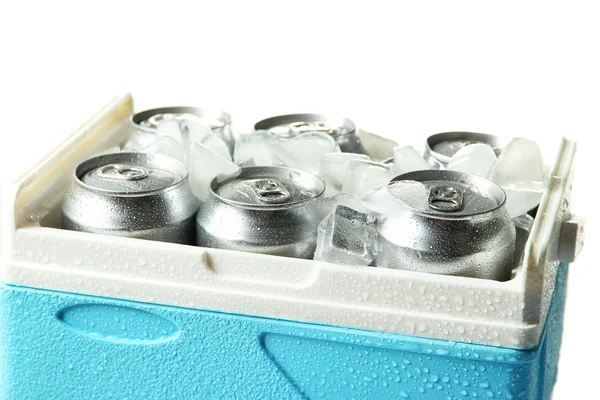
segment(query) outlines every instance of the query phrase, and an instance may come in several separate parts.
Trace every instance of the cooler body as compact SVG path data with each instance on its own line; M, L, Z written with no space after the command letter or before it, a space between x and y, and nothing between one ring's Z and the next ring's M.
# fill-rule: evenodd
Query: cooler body
M493 399L550 399L556 376L561 337L568 265L560 264L550 309L538 347L515 349L330 326L185 308L5 285L0 285L0 367L3 379L0 395L1 399L279 399L461 399L466 398Z

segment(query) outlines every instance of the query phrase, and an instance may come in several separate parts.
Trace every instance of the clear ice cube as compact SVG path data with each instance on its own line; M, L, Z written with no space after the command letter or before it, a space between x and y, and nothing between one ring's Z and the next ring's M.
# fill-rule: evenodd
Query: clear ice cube
M192 142L200 143L204 145L231 162L231 156L228 146L223 139L212 131L209 125L202 121L189 119L183 119L178 121L187 147Z
M122 150L125 151L136 152L140 152L148 146L155 142L157 136L153 133L141 132L135 132L128 138L127 142L123 145Z
M199 120L195 119L179 119L180 128L184 138L188 143L195 142L202 143L203 139L208 136L213 134L213 133L209 125Z
M508 188L516 190L541 191L545 189L547 181L547 176L544 170L544 164L542 155L539 147L536 142L528 139L517 138L512 140L502 151L494 167L492 178L494 182L504 188Z
M274 156L278 159L280 163L289 167L301 169L316 175L319 171L319 166L322 156L328 153L340 153L339 146L332 137L328 134L320 132L306 132L287 140L282 140L273 145L274 151Z
M318 226L318 233L317 244L314 259L318 260L351 265L368 265L372 263L373 259L371 248L374 235L374 218L368 214L362 213L342 205L337 205Z
M385 217L391 217L400 215L410 209L425 210L427 207L427 192L425 187L421 182L406 180L391 183L374 189L368 192L362 199L365 208L372 212L380 214Z
M224 180L240 173L241 168L220 155L201 143L192 142L189 147L187 164L190 187L195 196L201 200L206 200L210 192L210 183L215 178Z
M168 156L176 159L180 161L185 162L186 155L183 146L179 143L175 141L172 137L168 136L161 136L156 139L153 143L148 146L143 150L144 152L160 154Z
M528 139L517 138L512 140L502 151L494 167L492 174L492 180L504 189L506 196L505 206L509 214L513 218L524 214L539 204L544 191L547 185L547 176L544 170L544 165L541 151L536 142Z
M424 210L428 208L428 193L426 188L421 182L408 180L404 180L402 181L397 181L392 183L387 186L389 192L408 207L419 210Z
M233 160L236 164L243 164L252 159L255 166L276 166L282 164L274 157L273 150L273 146L278 143L279 139L270 134L268 131L262 130L241 135L238 139L235 144Z
M156 135L157 139L164 137L169 137L178 143L183 146L185 142L181 126L179 121L175 119L167 119L169 120L164 120L159 123L156 128Z
M336 206L341 205L366 214L367 210L360 199L356 196L352 194L343 192L331 197L324 197L322 196L314 199L308 204L309 212L318 221L322 221Z
M397 146L393 149L394 153L394 163L391 169L394 175L396 176L410 172L421 170L431 169L431 167L423 157L411 146Z
M447 169L450 170L474 174L485 178L489 178L493 167L497 159L497 157L494 151L489 145L481 143L474 143L466 146L457 151L452 157L447 165Z
M346 172L342 189L343 192L351 193L362 199L365 194L375 188L381 186L388 184L393 177L387 166L383 164L370 161L360 160L353 160L348 163L348 167Z
M215 134L211 134L202 139L201 143L221 156L229 161L232 161L231 155L229 151L229 147L227 145L220 136Z
M503 188L506 194L506 198L505 207L511 218L515 218L524 214L536 207L540 202L543 192L538 190L527 190L521 189Z
M322 156L320 162L318 176L326 183L326 189L324 195L326 197L334 196L342 190L345 176L349 162L353 160L358 160L369 161L370 159L367 155L350 153L343 153L327 153Z
M253 158L251 158L239 164L238 165L242 168L250 167L254 167L257 166Z

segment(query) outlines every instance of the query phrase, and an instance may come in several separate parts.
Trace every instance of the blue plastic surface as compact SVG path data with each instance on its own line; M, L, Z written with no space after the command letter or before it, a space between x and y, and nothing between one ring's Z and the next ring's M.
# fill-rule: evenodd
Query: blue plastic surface
M562 328L567 266L561 264L544 335L538 347L522 350L427 339L416 337L165 306L10 286L0 284L0 399L121 399L402 399L549 399L555 380Z

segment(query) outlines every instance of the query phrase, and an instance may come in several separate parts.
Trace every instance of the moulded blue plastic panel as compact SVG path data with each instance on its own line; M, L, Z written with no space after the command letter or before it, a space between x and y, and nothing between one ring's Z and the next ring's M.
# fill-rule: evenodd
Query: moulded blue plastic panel
M69 399L362 399L545 399L550 399L555 378L562 331L565 290L568 266L561 263L550 310L539 346L523 350L426 339L417 337L165 306L20 287L0 285L0 372L2 376L0 399Z

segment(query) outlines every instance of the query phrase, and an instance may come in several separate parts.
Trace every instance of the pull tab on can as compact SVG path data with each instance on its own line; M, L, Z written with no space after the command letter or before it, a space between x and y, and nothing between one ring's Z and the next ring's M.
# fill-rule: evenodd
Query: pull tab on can
M446 212L460 211L463 207L463 193L459 188L448 185L437 185L430 188L428 200L429 207L435 210Z
M256 180L251 184L255 194L261 202L272 204L277 204L285 202L290 198L290 193L279 181L271 179L260 179Z
M99 177L108 179L124 181L133 181L143 179L148 176L148 172L146 168L135 166L119 164L108 164L98 169L97 173Z

